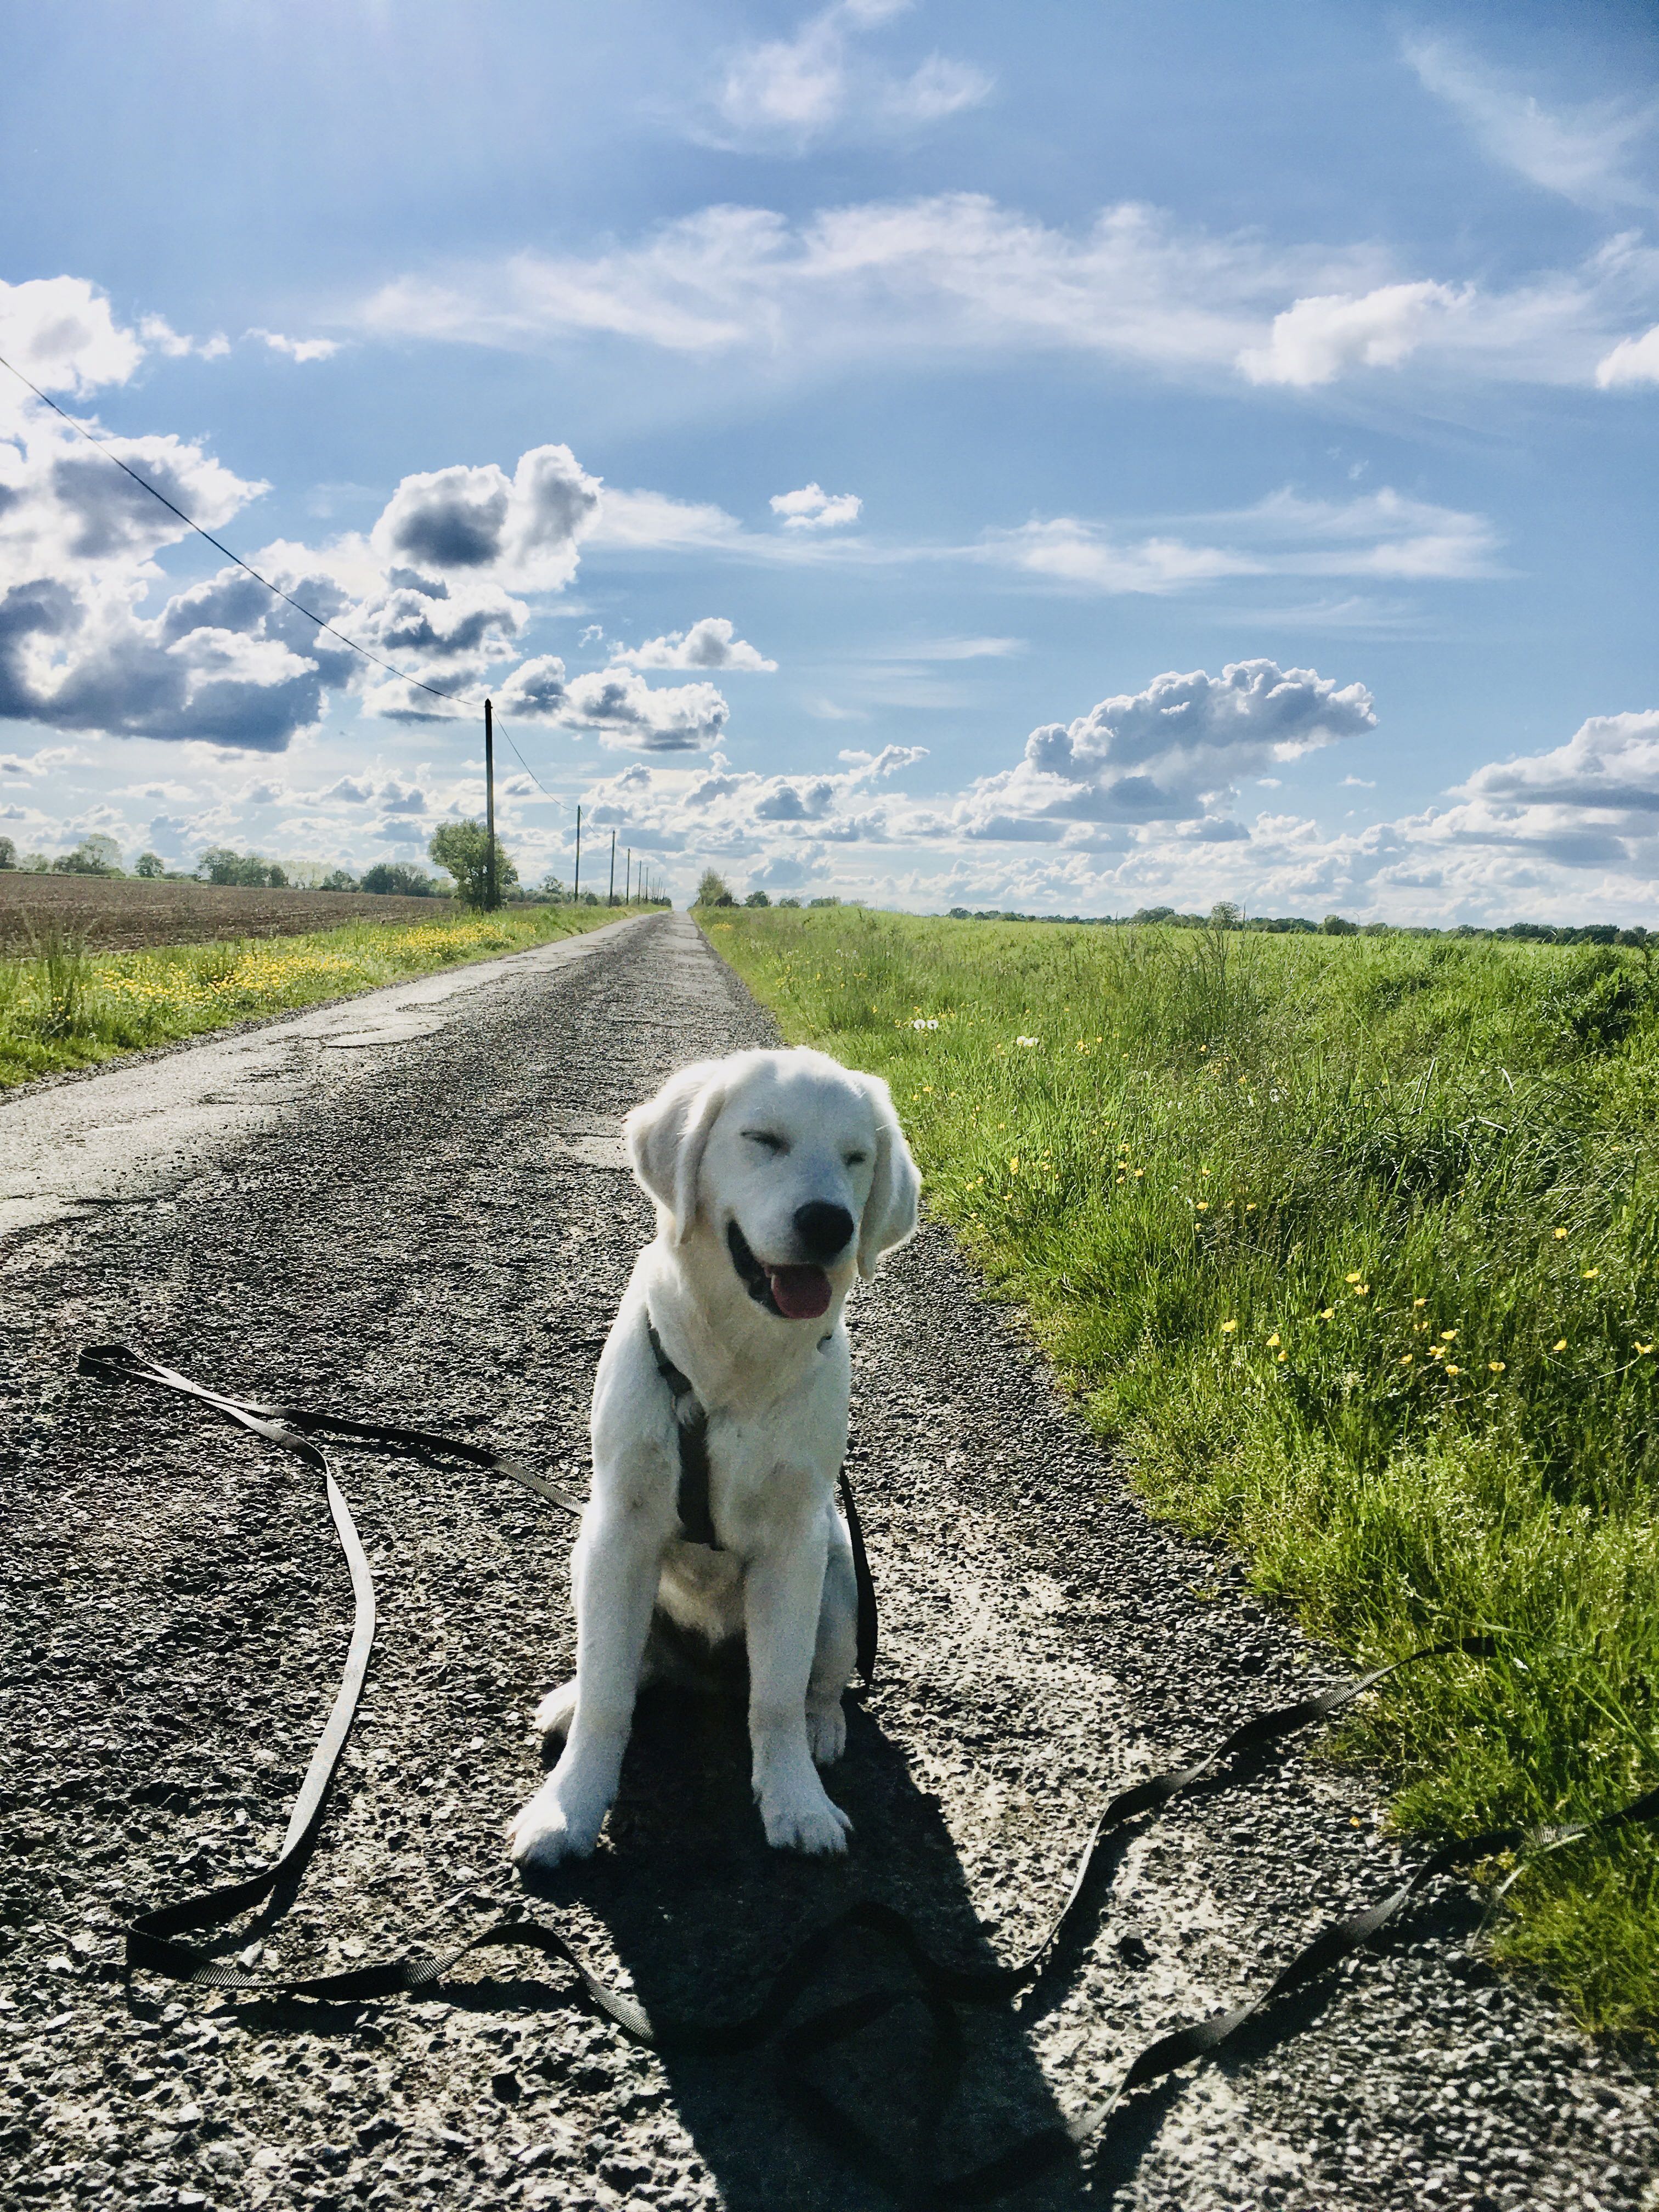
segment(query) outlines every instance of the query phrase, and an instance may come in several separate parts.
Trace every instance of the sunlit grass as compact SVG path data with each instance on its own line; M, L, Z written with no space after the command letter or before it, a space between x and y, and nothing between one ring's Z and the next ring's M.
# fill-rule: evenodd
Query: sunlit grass
M142 951L93 954L57 934L46 935L29 957L0 959L0 1087L94 1063L127 1051L204 1033L238 1021L311 1006L463 963L521 949L619 920L626 909L526 905L483 916L440 909L441 919L411 924L362 922L301 936L218 942Z
M1158 1511L1243 1549L1254 1581L1358 1659L1382 1660L1443 1636L1495 1631L1500 1662L1437 1662L1370 1704L1344 1740L1394 1775L1400 1820L1436 1832L1593 1816L1659 1783L1659 1542L1654 1512L1659 1450L1659 996L1640 955L1474 941L1286 938L927 921L848 911L744 913L717 925L714 942L776 1012L787 1034L888 1076L926 1175L929 1200L1000 1289L1024 1302L1060 1371ZM1560 1851L1521 1878L1498 1929L1503 1948L1545 1969L1588 2021L1659 2026L1659 1850L1646 1832Z

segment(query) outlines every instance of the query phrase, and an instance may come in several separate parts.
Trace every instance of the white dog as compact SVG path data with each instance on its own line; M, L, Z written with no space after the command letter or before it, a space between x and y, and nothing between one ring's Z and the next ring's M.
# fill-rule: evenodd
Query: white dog
M853 1282L915 1230L919 1179L884 1081L804 1049L745 1052L683 1069L626 1120L632 1172L657 1206L658 1236L641 1254L598 1369L592 1413L593 1485L572 1562L578 1633L576 1677L542 1700L537 1727L568 1738L556 1768L510 1825L508 1857L540 1869L592 1850L617 1788L655 1610L714 1644L741 1635L747 1640L753 1788L769 1843L811 1852L844 1852L850 1826L814 1771L841 1756L846 1736L841 1697L854 1663L855 1588L850 1539L832 1497L848 1442L850 1358L842 1307Z

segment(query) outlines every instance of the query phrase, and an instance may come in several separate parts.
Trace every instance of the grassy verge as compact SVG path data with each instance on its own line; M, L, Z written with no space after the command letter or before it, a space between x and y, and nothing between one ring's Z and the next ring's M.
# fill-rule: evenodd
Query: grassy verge
M1304 939L936 922L844 910L701 918L788 1033L888 1076L927 1176L930 1201L998 1285L1025 1304L1042 1339L1156 1510L1243 1549L1255 1581L1358 1659L1383 1660L1441 1636L1495 1630L1501 1659L1437 1661L1370 1702L1343 1741L1395 1778L1395 1818L1431 1833L1595 1816L1659 1783L1659 981L1638 954L1449 940ZM1607 2027L1659 2028L1659 1843L1644 1829L1575 1844L1530 1866L1510 1893L1496 1933L1504 1953L1544 1970L1583 2020Z
M125 1051L190 1037L246 1018L301 1008L461 963L533 946L623 918L627 909L526 905L483 916L439 908L439 919L411 924L362 922L309 934L257 940L231 940L144 951L92 955L60 936L44 939L32 957L0 959L0 1088L109 1059Z

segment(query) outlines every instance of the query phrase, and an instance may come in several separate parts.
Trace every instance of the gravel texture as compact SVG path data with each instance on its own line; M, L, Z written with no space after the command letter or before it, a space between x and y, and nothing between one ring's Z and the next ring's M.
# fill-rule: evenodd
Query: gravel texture
M268 1861L327 1704L349 1632L349 1590L311 1471L175 1401L76 1379L78 1346L118 1337L229 1389L481 1435L580 1481L591 1372L648 1214L620 1166L619 1116L684 1060L773 1038L769 1022L683 916L613 931L596 953L459 998L444 1028L328 1056L252 1132L240 1128L134 1195L20 1230L0 1260L0 1371L10 1537L0 1562L9 1681L0 1869L0 2203L137 2205L862 2208L888 2202L827 2154L780 2096L769 2058L659 2062L574 2004L558 1973L503 1952L436 1997L346 2008L123 1985L118 1927L131 1911ZM856 1303L854 1470L883 1605L883 1662L831 1785L858 1829L844 1863L769 1853L748 1799L742 1711L728 1695L660 1692L642 1705L619 1801L598 1855L546 1882L535 1905L662 2012L735 2012L808 1927L860 1895L898 1903L947 1956L1018 1952L1057 1904L1100 1796L1340 1671L1243 1593L1230 1563L1150 1523L1018 1331L930 1229ZM1235 2056L1133 2097L1103 2142L1014 2201L1028 2205L1651 2208L1656 2134L1650 2059L1587 2044L1530 1991L1481 1964L1468 1900L1444 1893L1414 1910L1401 1934L1255 2028ZM376 1574L382 1623L367 1698L307 1878L287 1917L238 1936L274 1969L441 1946L519 1897L500 1831L539 1772L526 1723L540 1690L568 1671L568 1523L489 1477L358 1455L345 1477ZM1093 1937L1024 2006L969 2015L969 2066L944 2141L951 2168L1090 2099L1144 2040L1257 1987L1329 1913L1381 1893L1404 1854L1381 1829L1373 1788L1293 1751L1128 1834L1103 1883ZM906 2006L819 2063L819 2077L907 2155L921 2060L921 2015Z

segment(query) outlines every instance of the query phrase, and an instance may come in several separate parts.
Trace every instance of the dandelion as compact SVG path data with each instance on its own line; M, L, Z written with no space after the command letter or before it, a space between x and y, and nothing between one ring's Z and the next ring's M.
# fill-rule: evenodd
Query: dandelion
M1444 1371L1449 1375L1455 1376L1460 1374L1462 1370L1458 1365L1449 1363L1446 1366Z
M1431 1347L1431 1357L1436 1359L1441 1359L1444 1358L1444 1347L1437 1345Z
M1402 1366L1408 1366L1413 1364L1414 1355L1408 1352L1401 1357L1400 1363Z
M1489 1370L1494 1373L1501 1373L1505 1371L1506 1362L1499 1360L1492 1360L1488 1363Z
M1277 1355L1277 1359L1279 1363L1284 1363L1287 1358L1287 1353L1281 1349Z
M1282 1341L1279 1334L1276 1332L1270 1335L1267 1341L1269 1348L1278 1348Z
M1587 1280L1595 1279L1599 1275L1599 1268L1589 1268L1583 1271L1582 1279Z
M1565 1239L1569 1233L1567 1227L1557 1227L1554 1231L1554 1237L1558 1241Z
M1209 1201L1196 1201L1196 1210L1200 1211L1209 1210Z
M1357 1284L1362 1280L1363 1275L1363 1271L1353 1271L1345 1276L1345 1281L1350 1285Z
M1455 1329L1445 1329L1441 1332L1441 1339L1443 1343L1449 1344L1455 1340L1458 1333Z
M936 1030L939 1025L937 1018L918 1018L912 1019L910 1025L914 1030Z
M1144 1178L1145 1173L1145 1170L1138 1170L1134 1171L1134 1179L1140 1179Z
M1418 1297L1413 1300L1413 1309L1422 1309L1427 1303L1426 1297Z
M1358 1297L1362 1298L1368 1295L1370 1285L1364 1282L1354 1285L1354 1295Z
M1319 1316L1322 1320L1328 1321L1334 1317L1334 1308L1327 1308L1320 1312Z
M1238 1325L1237 1319L1230 1319L1223 1322L1220 1325L1221 1333L1224 1334L1230 1334L1237 1331Z
M1018 1174L1020 1167L1020 1158L1017 1154L1009 1158L1007 1164L1011 1173Z
M1565 1351L1567 1347L1568 1340L1565 1338L1557 1340L1552 1349L1557 1352Z

